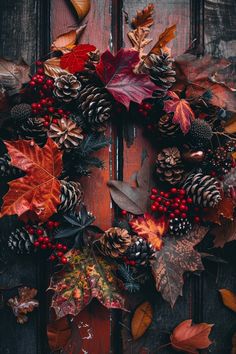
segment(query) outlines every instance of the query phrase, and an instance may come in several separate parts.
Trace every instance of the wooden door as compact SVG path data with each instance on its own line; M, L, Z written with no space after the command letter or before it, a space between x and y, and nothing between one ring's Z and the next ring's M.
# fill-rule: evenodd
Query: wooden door
M159 353L164 354L173 353L170 348L157 349L165 336L181 321L190 318L197 322L215 323L212 335L214 341L210 350L201 353L229 354L231 349L231 339L236 330L236 316L222 305L218 292L218 288L229 288L236 291L235 253L236 249L235 243L231 243L225 250L217 253L228 261L224 264L207 262L205 271L201 276L187 275L183 295L177 302L174 310L156 293L141 295L138 299L130 298L133 307L145 297L151 297L155 309L154 322L143 338L135 343L132 342L129 330L130 314L123 314L118 311L106 311L104 323L92 308L88 309L90 316L95 319L94 323L105 325L104 332L94 333L94 337L90 343L84 339L81 354L86 352L93 353L93 348L100 348L100 354L104 354L101 343L106 339L109 343L111 353L118 354L147 353ZM236 0L154 0L156 25L152 35L154 37L169 25L177 23L177 39L173 41L172 49L174 56L183 53L190 45L193 40L198 51L229 58L236 63ZM18 60L21 56L27 63L32 63L38 58L42 58L48 53L50 41L77 24L76 15L68 0L0 0L0 56ZM0 354L49 354L46 335L47 312L48 306L45 291L48 284L48 270L43 261L28 258L23 260L18 259L8 265L0 277L0 288L11 288L23 284L39 289L40 309L32 314L28 323L22 326L15 323L15 319L7 308L0 309ZM107 133L113 140L113 146L99 153L101 158L105 163L105 169L94 171L91 178L82 182L86 193L86 202L89 208L97 216L97 225L104 229L110 227L114 212L110 200L109 192L105 185L110 178L128 181L132 175L140 166L142 153L145 149L152 160L155 154L137 126L129 126L128 135L121 123L118 127L110 126ZM126 35L128 28L126 17L132 18L136 11L147 5L149 1L143 0L92 0L92 6L89 14L85 21L88 21L87 29L81 38L81 42L90 42L103 51L108 47L113 51L129 45ZM8 298L13 290L3 290L3 297Z

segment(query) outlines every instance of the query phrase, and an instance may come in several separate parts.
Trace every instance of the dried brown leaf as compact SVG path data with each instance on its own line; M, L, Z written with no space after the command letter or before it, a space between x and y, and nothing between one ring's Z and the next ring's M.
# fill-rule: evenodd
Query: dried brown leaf
M220 289L219 291L221 295L222 299L223 302L225 306L235 312L236 312L236 294L230 290L226 289Z
M204 211L203 216L203 220L207 222L211 222L220 225L224 219L233 219L233 215L235 204L232 198L229 198L222 195L222 198L217 205L213 208L205 208Z
M36 308L39 306L39 301L33 298L37 295L37 290L33 288L23 287L18 290L19 294L20 295L9 299L7 304L11 307L13 312L17 319L18 323L22 324L28 321L28 317L26 315L31 312Z
M61 68L60 65L60 58L50 58L43 63L44 69L45 74L53 78L56 78L62 75L70 73L66 70Z
M142 10L137 11L137 12L136 16L132 19L131 24L133 28L144 27L150 27L153 25L154 21L152 16L154 11L154 6L153 4L149 4Z
M18 62L14 62L6 59L0 58L0 81L3 86L10 94L14 94L18 92L21 88L23 84L27 83L30 79L29 75L30 71L30 68L28 64L27 65L23 59L22 59Z
M211 228L211 235L215 236L214 237L214 247L224 247L225 244L232 241L236 240L236 219L232 220L224 220L221 225L216 225L215 227Z
M84 24L84 25L63 34L59 35L53 43L52 42L51 49L53 51L61 51L63 54L66 53L70 52L76 44L78 40L78 39L86 27L87 24Z
M133 339L136 340L143 336L151 324L153 319L153 309L151 304L147 301L144 302L138 306L133 315L131 322L131 331Z
M90 0L70 0L78 16L80 21L87 15L90 9L91 5Z
M148 55L153 54L160 54L161 50L163 50L165 51L166 46L171 40L175 38L176 26L177 25L173 25L170 27L166 28L164 32L159 36L158 40L151 50Z
M132 31L128 32L128 37L130 40L134 49L140 52L140 57L144 56L143 55L143 50L145 46L149 44L152 40L151 38L147 38L148 34L149 36L150 31L148 28L144 27L138 27L138 28Z
M225 123L224 127L224 131L229 134L233 134L236 133L236 114L235 114Z

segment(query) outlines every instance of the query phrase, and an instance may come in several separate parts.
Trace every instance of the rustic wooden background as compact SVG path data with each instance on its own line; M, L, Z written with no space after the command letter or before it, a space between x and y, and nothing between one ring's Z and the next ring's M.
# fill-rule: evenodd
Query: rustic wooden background
M226 288L236 291L235 253L236 245L232 243L223 251L219 251L218 256L226 258L228 264L207 263L205 272L201 276L191 275L186 277L183 297L179 299L173 311L161 298L159 294L153 293L151 300L155 308L154 323L143 338L135 343L131 341L129 330L130 315L124 315L117 311L105 311L103 320L90 308L84 312L83 317L87 320L95 316L94 322L90 321L92 329L92 340L83 339L83 346L79 354L87 353L92 354L133 354L151 354L155 353L166 354L174 352L169 348L156 351L163 339L180 321L191 318L196 322L216 323L211 336L215 340L209 350L201 353L230 354L231 346L231 338L236 329L236 315L222 305L217 289ZM154 39L165 27L177 23L177 39L173 40L172 49L174 55L181 54L195 38L195 44L197 51L210 53L215 56L224 56L231 59L236 64L236 0L154 0L156 25L152 33ZM51 39L77 25L77 18L69 0L0 0L0 56L15 59L22 58L29 63L33 63L36 58L42 58L48 53ZM39 288L40 309L32 314L28 323L22 326L17 324L10 310L4 307L0 311L0 354L49 354L46 336L47 310L48 305L44 292L48 284L47 267L41 260L29 259L15 259L0 276L0 290L23 284ZM132 126L130 130L135 139L130 148L123 138L122 123L119 127L110 127L108 133L113 139L113 145L99 153L107 167L102 171L95 171L90 178L84 181L87 203L90 209L97 217L97 224L103 228L109 227L114 216L106 183L111 178L129 180L134 171L139 169L143 149L147 151L152 160L154 153L138 128ZM115 51L122 46L129 46L126 34L128 27L125 19L127 15L131 18L137 10L147 5L150 1L142 0L92 0L92 8L86 20L89 24L80 41L93 43L102 51L108 48ZM130 299L133 307L147 295L143 294L138 298ZM103 333L94 331L99 325L104 327ZM9 296L11 290L2 292L4 297Z

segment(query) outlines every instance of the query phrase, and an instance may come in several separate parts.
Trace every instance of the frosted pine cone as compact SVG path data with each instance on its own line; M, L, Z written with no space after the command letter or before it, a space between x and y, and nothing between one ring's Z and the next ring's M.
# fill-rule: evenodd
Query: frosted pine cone
M59 77L55 79L54 86L55 86L54 90L54 94L57 98L57 99L66 102L64 103L68 103L75 99L79 96L79 92L82 86L75 76L71 74L66 74L68 75L62 75Z

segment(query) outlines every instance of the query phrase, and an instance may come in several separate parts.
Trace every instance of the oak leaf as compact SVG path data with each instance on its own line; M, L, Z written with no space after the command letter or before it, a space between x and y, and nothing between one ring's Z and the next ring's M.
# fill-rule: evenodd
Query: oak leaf
M15 215L26 217L34 213L40 221L46 222L51 215L55 213L60 202L60 184L57 178L62 173L62 152L60 152L57 145L49 138L43 148L41 148L32 141L18 140L20 141L5 141L9 156L10 156L12 165L24 171L26 174L25 176L9 182L9 190L3 198L3 204L0 216L1 217L5 215Z
M204 208L203 219L204 221L209 222L215 223L220 225L224 219L233 219L233 216L235 204L232 198L222 196L222 198L216 206L211 208Z
M72 331L69 323L69 319L66 317L61 318L61 319L50 322L47 327L48 345L49 343L50 349L54 352L60 350L65 347L65 346L69 340L72 334Z
M7 304L11 307L13 312L17 319L18 323L22 324L28 321L28 319L27 314L31 312L36 308L39 306L39 301L33 298L37 295L37 290L33 288L23 287L18 290L19 294L20 295L9 299Z
M170 27L166 28L164 32L160 34L160 35L157 42L156 43L152 48L148 54L148 55L153 54L159 55L163 49L164 52L166 50L166 46L171 40L175 38L176 26L177 25L173 25Z
M86 27L87 24L84 24L78 28L62 34L57 37L53 42L51 46L51 51L60 51L64 54L69 52L73 49L77 42L79 37L82 33Z
M198 349L205 349L210 346L212 342L209 338L210 333L213 326L212 324L202 323L192 325L192 319L181 322L176 328L175 328L171 336L171 346L175 349L179 351L183 351L184 353L193 354L199 354Z
M110 189L110 193L113 200L120 208L129 212L135 215L139 215L144 214L147 210L149 199L151 180L150 162L147 157L143 162L142 166L136 177L136 187L131 186L129 183L121 181L112 180L107 183Z
M199 226L195 226L188 234L180 238L176 239L171 236L165 236L165 244L160 251L155 253L155 259L151 261L152 272L156 283L156 290L161 293L163 298L170 303L173 308L178 296L182 295L182 290L184 282L183 274L188 271L192 272L196 271L200 271L204 269L201 259L201 255L193 248L202 241L208 230L207 228Z
M209 102L214 105L231 111L236 111L236 93L224 83L215 81L214 78L216 72L229 66L230 62L225 59L215 59L208 55L199 58L189 53L185 53L175 59L175 68L178 78L177 82L173 85L172 90L180 92L184 91L187 98L198 98L206 93L209 98Z
M156 219L152 216L151 215L146 213L143 217L133 218L130 222L131 227L133 230L135 232L141 237L149 242L155 250L160 250L161 248L163 243L162 238L166 231L168 227L168 223L166 219L163 217Z
M143 336L151 324L153 319L153 312L154 312L151 304L147 301L145 301L137 307L132 317L131 324L131 331L133 339L136 340Z
M128 32L127 36L131 42L134 49L140 52L140 56L142 59L143 54L143 50L145 46L149 44L152 40L151 38L147 38L150 32L151 31L147 28L143 27L138 27L138 28L132 31Z
M214 238L214 247L219 247L223 248L226 243L236 240L236 219L230 220L224 219L221 225L217 225L212 228L210 232L211 234Z
M184 99L180 99L178 95L175 93L171 91L168 92L169 99L167 99L164 103L164 110L168 113L174 113L173 119L173 123L175 124L179 124L181 129L185 135L189 130L191 126L191 122L194 120L195 116L188 102Z
M87 44L80 44L76 46L70 51L70 52L63 55L60 59L60 64L61 68L66 70L73 74L80 71L83 71L85 66L86 60L87 62L89 52L93 51L97 48L93 45Z
M223 302L225 306L235 312L236 312L236 294L230 290L226 289L220 289L219 291L221 295L222 299Z
M154 21L152 16L154 11L154 5L152 4L148 4L144 9L137 11L136 16L132 19L131 24L133 28L144 27L150 27L153 25Z
M156 85L152 83L148 75L134 73L134 68L139 62L139 55L138 51L131 49L121 49L114 57L108 49L102 54L100 62L96 67L96 71L106 88L113 96L116 101L121 103L128 109L131 101L136 102L140 104L144 99L152 96L152 94L156 89Z
M118 286L115 278L113 274L113 266L108 263L103 257L96 257L91 253L83 253L74 249L66 254L69 266L61 271L52 276L49 289L55 291L52 300L52 307L55 311L57 318L60 318L69 315L75 316L82 311L85 306L88 305L93 298L97 298L105 307L110 308L124 309L124 299L118 291Z

